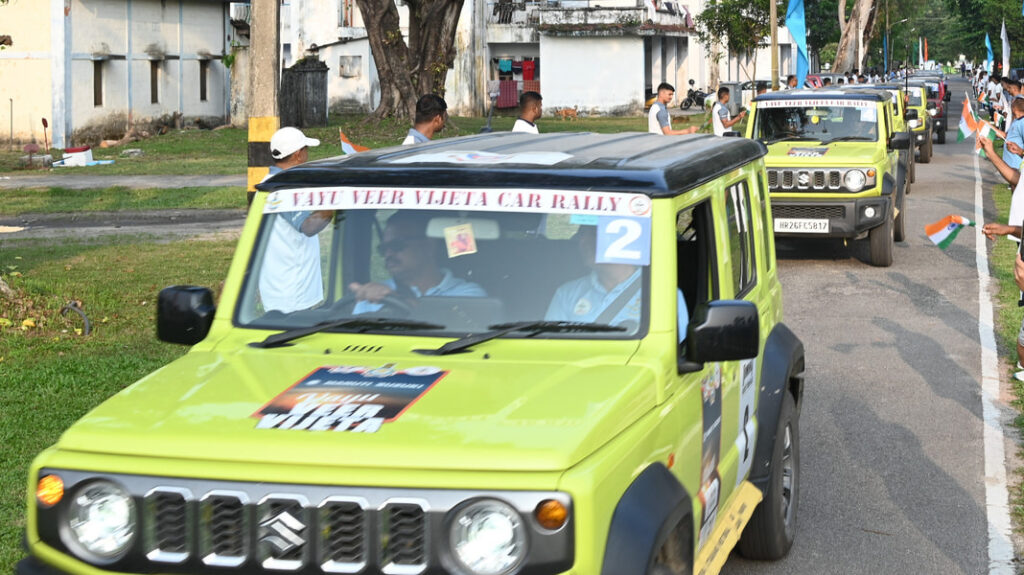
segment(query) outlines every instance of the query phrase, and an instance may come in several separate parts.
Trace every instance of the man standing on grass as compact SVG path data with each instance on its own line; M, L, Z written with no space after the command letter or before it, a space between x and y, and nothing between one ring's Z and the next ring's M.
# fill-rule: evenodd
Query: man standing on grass
M443 130L448 118L447 105L444 99L435 94L428 94L423 96L417 101L414 125L401 145L409 145L429 142L435 134Z
M658 87L656 98L650 109L648 117L649 123L649 132L653 134L668 135L682 135L691 134L697 132L698 126L693 126L684 130L676 130L672 129L668 107L674 96L674 87L670 84L662 82Z
M748 111L743 110L733 119L729 113L728 104L731 98L730 90L724 86L719 88L718 93L718 100L712 108L712 119L715 136L724 136L727 131L734 125L742 120Z
M519 98L520 114L513 127L511 132L522 132L536 134L540 134L535 123L542 115L542 97L538 92L532 91L526 91Z
M335 212L329 210L313 212L284 212L275 215L266 249L266 254L258 281L260 297L265 311L277 311L284 313L310 308L323 300L323 285L320 258L320 247L318 235L330 222ZM283 171L308 161L308 147L315 147L320 144L319 140L306 137L298 128L286 127L277 131L271 138L270 146L275 165L270 168L268 179Z

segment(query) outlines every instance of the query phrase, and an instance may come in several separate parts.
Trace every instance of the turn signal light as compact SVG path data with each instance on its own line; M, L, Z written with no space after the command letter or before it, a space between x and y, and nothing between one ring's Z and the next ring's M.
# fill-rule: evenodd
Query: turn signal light
M873 169L869 169L867 172L867 176L871 178L875 177L876 173L877 172Z
M535 511L535 517L539 524L546 529L551 530L556 530L564 526L568 518L568 510L561 502L549 499L541 502L537 507Z
M48 506L53 506L60 502L64 494L64 485L62 479L56 475L51 474L43 477L38 482L36 495L39 502Z

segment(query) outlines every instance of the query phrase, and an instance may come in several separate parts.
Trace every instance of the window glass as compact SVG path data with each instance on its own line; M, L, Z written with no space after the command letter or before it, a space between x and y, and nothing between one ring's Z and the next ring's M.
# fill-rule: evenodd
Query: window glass
M768 188L766 184L764 172L759 172L758 177L758 187L757 194L760 199L762 218L762 224L764 255L766 270L771 271L775 259L771 256L774 252L773 239L773 220L770 210L768 199Z
M746 181L741 181L729 187L727 191L726 204L726 211L729 223L729 242L731 269L735 296L741 296L754 282L753 235L749 191Z
M297 206L282 207L278 197L268 198L267 209L235 319L242 326L287 329L352 318L403 318L441 326L420 335L448 337L487 330L496 324L530 321L557 321L604 324L622 328L616 330L514 334L536 337L629 339L643 336L647 323L651 235L650 198L636 194L614 194L599 192L507 192L499 190L453 192L407 191L404 201L416 209L395 207L390 195L385 208L351 207L324 211L319 223L308 224L322 212L304 212ZM431 209L429 202L479 202L486 210ZM380 206L384 195L374 195L363 203ZM510 204L522 201L528 211L520 212ZM438 195L431 200L419 200L432 192Z

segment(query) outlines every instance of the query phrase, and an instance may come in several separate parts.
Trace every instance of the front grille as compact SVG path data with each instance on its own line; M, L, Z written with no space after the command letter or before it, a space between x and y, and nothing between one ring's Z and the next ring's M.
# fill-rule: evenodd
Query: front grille
M111 572L187 574L191 573L264 575L285 574L412 575L446 573L447 531L451 514L468 502L488 497L506 502L527 519L542 501L555 499L570 509L570 523L556 532L531 532L531 548L522 571L541 575L566 572L573 564L574 534L570 496L560 492L406 488L295 484L153 477L123 474L102 474L103 478L119 484L138 501L137 521L142 530L126 555L103 567ZM62 525L66 525L66 503L51 506L37 506L37 523L40 540L66 554L84 559ZM42 470L40 476L53 473L61 475L70 499L100 474L71 470Z
M839 205L830 206L822 205L772 205L772 212L773 218L792 219L844 219L846 213L845 206Z
M847 191L842 184L844 174L850 168L831 168L810 170L801 169L768 168L768 180L769 190L773 192L804 191L819 191L840 192ZM875 177L869 177L865 189L873 187L875 183Z

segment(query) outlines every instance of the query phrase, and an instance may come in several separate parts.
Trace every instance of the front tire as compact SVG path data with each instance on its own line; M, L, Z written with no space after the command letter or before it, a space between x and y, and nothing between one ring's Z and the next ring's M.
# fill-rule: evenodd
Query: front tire
M930 163L933 151L932 136L932 132L927 130L924 142L920 148L920 156L919 160L921 164L926 164Z
M653 563L648 571L648 575L691 575L693 568L692 551L693 547L692 532L692 518L688 515L680 520L679 524L669 532L664 541L662 541Z
M892 265L894 258L894 218L890 215L886 220L884 224L873 229L869 232L870 254L870 264L877 267L888 267Z
M916 169L915 154L912 148L907 155L908 159L908 165L909 183L913 183L916 182ZM909 191L909 185L908 187L908 193Z
M782 402L772 452L770 477L764 499L755 510L739 541L738 547L741 554L749 559L774 560L784 557L790 549L795 537L799 490L799 428L794 397L786 390Z
M945 144L946 142L946 130L944 126L943 128L939 130L937 140L939 144Z
M905 204L905 198L898 207L899 212L897 216L895 217L893 226L894 226L893 234L894 242L903 242L905 239L905 212L904 208Z
M687 110L691 108L693 104L693 100L690 98L686 98L682 103L680 107L681 107L682 110Z

